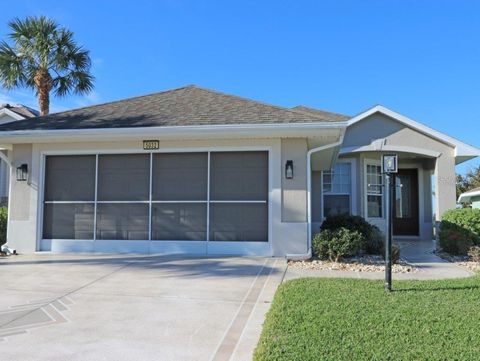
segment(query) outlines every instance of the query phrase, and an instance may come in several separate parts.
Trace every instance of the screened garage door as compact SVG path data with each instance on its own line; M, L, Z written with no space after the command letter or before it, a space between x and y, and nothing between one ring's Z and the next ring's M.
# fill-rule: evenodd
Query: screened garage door
M145 242L149 243L148 250L188 250L188 243L196 244L195 250L207 253L218 244L224 253L228 253L229 247L240 249L237 245L257 244L252 249L262 249L257 245L268 243L268 151L245 151L238 152L153 153L143 154L47 155L45 161L43 240L89 242L89 250L96 250L95 241L102 245L102 250L114 250L119 248L107 246L124 241L137 241L123 244L122 252L145 250ZM162 242L168 243L170 248L162 248Z

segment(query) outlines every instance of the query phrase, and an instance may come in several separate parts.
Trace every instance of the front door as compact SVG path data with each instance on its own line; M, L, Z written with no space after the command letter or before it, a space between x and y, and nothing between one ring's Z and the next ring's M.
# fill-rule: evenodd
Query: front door
M419 209L418 178L418 173L417 169L399 169L399 170L395 178L394 207L393 226L393 234L399 236L419 236Z

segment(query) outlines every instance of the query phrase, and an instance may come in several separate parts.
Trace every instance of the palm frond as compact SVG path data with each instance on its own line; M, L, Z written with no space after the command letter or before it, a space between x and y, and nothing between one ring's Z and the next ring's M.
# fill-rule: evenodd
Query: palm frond
M22 87L34 88L37 94L39 84L35 84L35 77L39 74L47 74L47 78L51 78L54 94L61 97L65 96L70 93L85 94L92 91L94 79L90 72L91 62L89 52L75 42L74 35L71 31L61 27L53 20L43 16L38 17L30 16L24 19L16 18L9 23L11 31L9 37L12 42L11 46L7 42L0 43L0 84L7 88Z
M15 50L3 41L0 45L0 81L2 86L8 89L13 89L11 88L26 86L27 82L24 71L25 65L22 57L16 54Z

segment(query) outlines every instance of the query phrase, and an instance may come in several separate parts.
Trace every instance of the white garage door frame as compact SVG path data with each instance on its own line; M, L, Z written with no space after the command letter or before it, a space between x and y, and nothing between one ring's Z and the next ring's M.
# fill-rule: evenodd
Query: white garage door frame
M49 150L44 150L40 152L39 188L37 227L37 250L58 253L78 252L83 253L132 253L165 254L217 255L239 255L272 256L273 252L272 243L272 193L273 159L271 146L238 146L236 147L203 147L181 148L164 148L153 151L143 151L136 149L121 149ZM133 240L97 240L95 231L93 239L84 240L80 239L43 239L43 230L46 157L50 155L95 155L97 160L99 155L128 154L192 153L200 152L208 153L208 161L212 152L240 152L243 151L266 151L268 155L268 198L267 202L268 216L268 242L212 241L208 240L210 236L209 227L210 218L207 213L207 240L203 241ZM208 195L210 191L210 164L208 164ZM212 203L209 196L207 203Z

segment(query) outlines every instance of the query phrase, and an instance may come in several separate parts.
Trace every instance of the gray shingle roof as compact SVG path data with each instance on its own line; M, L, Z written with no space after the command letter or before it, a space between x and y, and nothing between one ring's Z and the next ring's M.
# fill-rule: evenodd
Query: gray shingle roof
M310 114L315 115L320 118L324 121L328 122L332 122L345 121L350 119L351 117L346 115L330 112L299 105L300 106L293 107L292 109Z
M19 121L12 123L0 125L0 131L30 130L121 128L163 126L216 125L225 124L268 124L319 122L324 122L326 117L307 112L289 109L271 105L194 86L187 86L181 88L112 102Z

